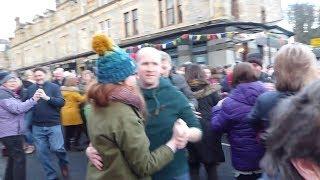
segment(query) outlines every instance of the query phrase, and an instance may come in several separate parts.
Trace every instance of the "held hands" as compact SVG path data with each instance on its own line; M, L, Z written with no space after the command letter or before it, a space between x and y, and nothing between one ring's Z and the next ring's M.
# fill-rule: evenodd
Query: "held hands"
M178 149L182 149L187 145L189 137L189 128L185 122L181 119L178 119L175 123L173 129L173 134L171 140L166 144L174 151L176 151Z
M39 93L41 98L47 101L50 100L50 97L46 95L46 94L43 89L39 89L35 92L37 93L38 92Z
M33 96L32 98L34 101L38 101L41 97L42 94L39 92L38 93L38 89Z

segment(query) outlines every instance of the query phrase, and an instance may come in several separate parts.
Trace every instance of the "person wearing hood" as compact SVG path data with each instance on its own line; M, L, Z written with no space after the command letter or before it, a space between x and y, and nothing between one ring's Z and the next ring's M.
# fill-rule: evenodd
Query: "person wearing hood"
M254 105L258 96L267 91L262 82L258 81L258 78L255 73L253 67L250 63L244 62L236 65L233 72L233 77L232 84L234 88L228 96L224 100L219 102L218 105L213 108L213 116L211 122L212 128L214 132L222 134L223 133L227 133L229 142L231 146L231 154L232 164L236 171L235 174L236 179L254 180L259 178L262 172L259 166L259 162L263 156L265 151L263 144L256 138L257 134L256 130L251 125L248 121L247 117Z
M206 78L205 72L201 66L197 64L191 64L188 69L186 67L185 76L187 81L192 91L198 102L198 107L196 110L201 114L201 118L199 119L203 129L203 137L201 141L196 143L191 143L188 145L189 157L190 174L192 180L196 180L200 179L199 172L200 167L200 163L203 163L207 173L207 180L214 180L218 179L217 171L217 167L220 163L225 161L224 153L223 152L221 142L221 134L215 134L211 129L210 121L212 116L211 109L218 103L220 99L218 91L220 90L219 84L212 85Z
M80 91L78 87L78 81L77 77L68 76L66 78L64 86L61 86L62 95L65 100L65 105L62 107L61 112L61 117L62 125L64 126L65 130L65 146L67 150L81 150L79 147L79 141L80 137L83 127L83 121L80 112L80 105L86 101L86 97L80 94Z
M6 148L8 152L8 161L5 173L5 180L26 180L26 166L25 153L23 149L23 135L24 127L23 123L24 119L24 114L35 105L36 105L38 100L40 99L41 95L38 91L29 99L24 102L22 102L19 96L15 92L18 86L18 79L14 74L7 71L0 71L0 130L0 140Z

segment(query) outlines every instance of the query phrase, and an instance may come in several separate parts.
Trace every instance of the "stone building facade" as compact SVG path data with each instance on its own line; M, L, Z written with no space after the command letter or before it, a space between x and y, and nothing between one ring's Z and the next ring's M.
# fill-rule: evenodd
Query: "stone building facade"
M10 43L6 40L2 39L0 39L0 69L7 69L9 68L8 53L7 55L8 49L8 43Z
M169 40L177 37L185 32L190 33L213 33L226 32L225 28L214 27L210 29L206 29L206 25L224 22L250 22L263 23L277 21L282 19L281 10L281 0L56 0L56 10L47 10L41 15L35 16L32 22L22 23L17 17L15 36L10 39L10 48L8 52L10 63L9 65L11 69L26 68L45 63L49 64L63 58L89 52L91 51L90 42L92 35L97 32L104 32L113 38L117 44L124 47L148 42L155 43ZM225 49L219 50L212 48L218 42L208 42L200 44L179 46L174 49L167 49L168 53L178 62L192 61L203 62L213 65L231 63L234 59L234 54L232 49ZM85 57L83 58L76 58L64 63L82 64L89 59ZM196 30L195 27L201 27L202 30ZM71 66L73 69L78 67Z

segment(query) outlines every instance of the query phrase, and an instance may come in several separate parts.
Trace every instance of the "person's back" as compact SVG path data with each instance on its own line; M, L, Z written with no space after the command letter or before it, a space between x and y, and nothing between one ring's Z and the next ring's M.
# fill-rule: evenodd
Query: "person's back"
M232 164L236 171L236 179L240 180L243 179L258 179L261 175L259 164L259 162L264 153L264 147L256 138L257 134L256 130L251 125L247 119L247 117L254 105L258 96L267 91L262 82L258 81L257 75L251 63L243 62L236 65L233 71L232 85L234 88L224 101L217 104L213 109L213 115L211 123L213 131L220 134L227 133L230 145L231 145L231 154Z
M145 179L152 179L144 173L143 168L140 168L141 164L137 165L141 159L137 159L136 155L143 152L129 152L126 150L131 149L144 147L148 150L149 142L142 141L141 136L145 135L144 133L140 135L135 132L140 129L143 130L143 119L137 116L137 111L128 105L119 102L115 102L106 107L100 108L95 108L89 117L90 121L88 124L88 129L92 145L100 152L103 159L107 163L102 171L97 171L95 167L91 165L88 166L88 175L87 179L106 179L129 180L143 179L141 177L146 176ZM130 163L134 158L137 162ZM124 133L127 131L132 133ZM135 137L128 137L133 135ZM132 142L133 139L137 141ZM132 146L129 149L128 146Z
M254 104L257 97L265 91L262 84L258 82L251 83L246 83L238 85L231 93L229 97L225 99L220 110L218 115L214 116L212 121L213 129L216 130L221 129L221 124L227 124L223 128L228 135L228 138L231 145L232 158L232 162L236 170L243 171L250 171L259 169L259 159L261 159L263 155L264 151L263 145L258 142L256 138L256 132L253 128L248 122L246 117L251 110ZM217 111L212 114L218 113Z
M75 87L67 87L61 86L62 94L65 100L65 104L62 108L61 110L61 114L62 124L65 125L78 125L83 123L80 113L80 104L84 102L85 102L86 98L80 94L79 89Z
M295 94L295 92L288 92L270 91L264 93L258 97L254 107L248 115L248 120L252 125L255 128L260 131L262 130L262 131L266 130L269 126L270 122L270 116L272 111L276 106L279 102L279 101L288 97Z

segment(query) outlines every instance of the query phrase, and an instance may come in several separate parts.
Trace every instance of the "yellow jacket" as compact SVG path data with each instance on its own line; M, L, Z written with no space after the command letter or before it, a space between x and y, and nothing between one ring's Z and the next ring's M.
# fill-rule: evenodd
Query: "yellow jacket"
M75 87L67 87L63 86L61 87L63 98L64 96L65 101L65 105L62 107L61 112L61 116L62 124L63 126L78 125L83 124L83 123L80 112L80 104L86 101L86 97L80 94L79 89Z

